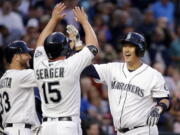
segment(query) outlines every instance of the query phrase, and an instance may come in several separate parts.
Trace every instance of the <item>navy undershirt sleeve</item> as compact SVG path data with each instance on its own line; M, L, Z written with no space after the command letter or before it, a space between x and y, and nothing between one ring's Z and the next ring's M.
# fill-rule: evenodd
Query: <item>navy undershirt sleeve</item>
M92 65L91 65L87 67L83 70L82 75L83 73L83 75L91 77L96 79L100 79L100 78L94 66Z

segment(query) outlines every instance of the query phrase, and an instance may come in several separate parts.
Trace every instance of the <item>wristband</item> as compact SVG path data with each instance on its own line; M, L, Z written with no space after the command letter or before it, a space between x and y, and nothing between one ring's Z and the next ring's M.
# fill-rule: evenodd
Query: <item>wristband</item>
M161 102L158 102L157 105L158 106L162 107L163 111L162 109L162 113L163 113L168 110L168 108L166 104Z

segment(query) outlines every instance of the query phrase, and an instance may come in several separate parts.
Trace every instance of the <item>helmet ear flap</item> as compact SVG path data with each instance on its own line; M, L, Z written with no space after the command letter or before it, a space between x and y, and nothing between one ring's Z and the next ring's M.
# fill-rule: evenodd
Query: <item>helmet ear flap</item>
M67 37L67 45L63 47L62 54L64 56L69 57L72 53L73 51L70 47L70 43L69 45L70 41Z
M145 52L145 49L143 48L140 49L137 45L136 48L136 56L141 57L143 57Z
M142 42L141 44L141 48L139 50L139 57L143 57L145 53L146 49L146 42Z
M75 49L70 47L72 46L70 46L71 40L69 38L65 38L67 39L67 44L66 49L65 47L66 52L65 56L68 57L73 54L74 50Z

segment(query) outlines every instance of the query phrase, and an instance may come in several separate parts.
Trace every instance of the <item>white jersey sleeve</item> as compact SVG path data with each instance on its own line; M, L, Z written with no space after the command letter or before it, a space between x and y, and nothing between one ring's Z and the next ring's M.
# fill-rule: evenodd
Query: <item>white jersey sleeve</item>
M95 64L94 66L100 78L100 80L98 81L105 83L103 82L107 82L109 80L110 76L109 72L110 74L110 71L111 73L110 68L112 64L110 63L106 64Z
M28 69L27 71L26 69L26 73L25 71L21 77L23 77L21 79L21 83L19 83L20 87L24 88L28 88L37 87L37 85L35 75L33 70L32 69Z
M78 73L82 72L83 69L87 66L91 64L91 62L94 57L93 53L90 51L91 50L87 48L89 47L84 47L81 51L68 58L68 62L71 66L69 67L72 67L73 72Z
M41 47L37 47L34 54L34 67L39 65L42 61L47 60L48 60L48 58L45 51L43 46L39 46Z
M163 77L160 73L156 71L156 75L155 73L154 78L152 81L153 84L154 82L154 86L151 92L152 92L152 97L156 98L167 97L168 97L169 93L169 88L168 88L164 78Z

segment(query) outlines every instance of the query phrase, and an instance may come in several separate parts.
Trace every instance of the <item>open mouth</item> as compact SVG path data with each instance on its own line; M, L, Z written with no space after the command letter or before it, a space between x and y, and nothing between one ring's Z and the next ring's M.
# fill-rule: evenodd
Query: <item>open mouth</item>
M125 54L126 57L130 57L132 55L128 53Z

